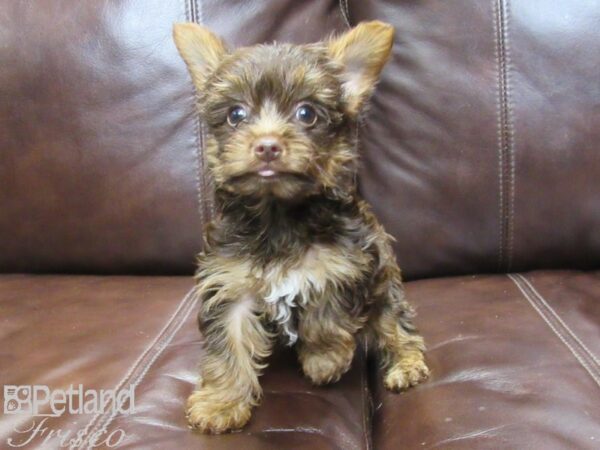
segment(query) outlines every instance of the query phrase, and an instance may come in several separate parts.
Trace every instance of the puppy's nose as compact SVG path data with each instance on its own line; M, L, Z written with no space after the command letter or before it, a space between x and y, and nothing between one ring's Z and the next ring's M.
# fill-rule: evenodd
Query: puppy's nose
M255 145L254 150L255 155L262 161L266 162L270 162L280 157L282 150L281 144L277 138L271 137L263 137L256 141Z

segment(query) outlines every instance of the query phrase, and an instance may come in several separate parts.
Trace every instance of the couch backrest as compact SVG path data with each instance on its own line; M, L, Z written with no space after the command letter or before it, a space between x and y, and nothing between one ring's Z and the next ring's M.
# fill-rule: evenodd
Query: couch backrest
M373 100L373 107L361 133L364 161L361 179L363 193L374 205L379 218L397 239L396 248L401 265L409 277L479 272L514 271L546 267L599 267L600 255L600 3L581 0L417 0L350 0L347 4L352 23L376 18L390 22L397 28L393 56Z
M344 27L338 1L218 0L162 0L130 1L63 0L59 1L0 3L0 237L0 271L150 273L193 273L196 252L200 251L202 226L208 220L211 208L202 163L202 130L195 113L194 92L187 71L170 38L173 22L194 21L208 25L236 46L277 39L307 42Z
M597 2L538 0L179 0L115 1L68 0L47 2L0 2L0 271L151 273L192 273L195 255L201 246L201 228L211 215L210 188L203 171L203 130L195 115L193 87L171 40L171 23L186 20L207 24L235 46L275 40L307 43L360 20L381 19L397 27L394 52L361 130L363 160L360 187L389 231L397 238L396 250L406 278L462 273L503 271L555 266L590 267L600 263L600 40L600 6Z

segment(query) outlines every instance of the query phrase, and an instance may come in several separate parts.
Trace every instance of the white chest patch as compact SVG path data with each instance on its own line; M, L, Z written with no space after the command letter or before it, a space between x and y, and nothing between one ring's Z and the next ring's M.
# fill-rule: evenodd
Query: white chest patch
M307 300L301 295L303 280L297 270L290 272L282 279L274 283L270 283L270 289L269 294L265 297L265 301L270 304L274 305L276 311L274 319L281 327L283 331L288 337L288 345L292 345L296 342L298 337L295 324L293 318L293 308L297 308L299 302L301 303Z
M336 282L356 276L358 271L356 263L349 255L341 255L333 248L315 245L307 251L303 258L294 266L290 269L285 271L276 266L265 272L263 280L266 286L265 302L273 306L275 310L274 319L288 338L288 345L292 345L299 339L295 323L294 309L307 304L312 296L319 295L323 293L327 284L331 282Z

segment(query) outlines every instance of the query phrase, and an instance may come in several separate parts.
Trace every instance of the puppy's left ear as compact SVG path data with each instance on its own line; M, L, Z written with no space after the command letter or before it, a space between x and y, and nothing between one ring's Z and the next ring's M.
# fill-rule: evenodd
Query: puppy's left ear
M194 83L197 89L202 89L204 83L207 77L213 72L228 53L226 46L222 39L206 28L194 23L179 23L174 25L173 30L173 39L180 54L188 68Z
M331 40L327 44L330 57L343 65L343 91L349 110L353 114L358 114L361 108L372 93L382 69L389 57L393 43L394 28L390 25L379 21L362 22L354 28L340 36Z

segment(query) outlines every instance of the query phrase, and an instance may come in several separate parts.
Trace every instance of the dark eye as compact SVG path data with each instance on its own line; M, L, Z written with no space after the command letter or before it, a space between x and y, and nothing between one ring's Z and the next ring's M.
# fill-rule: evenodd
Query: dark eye
M231 108L228 113L227 120L228 124L234 127L247 118L247 110L243 107L238 105Z
M317 114L314 108L310 105L306 104L301 104L296 110L295 116L297 120L306 125L310 126L315 124L317 120Z

